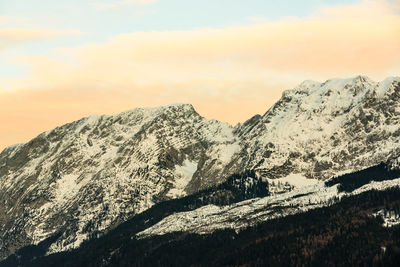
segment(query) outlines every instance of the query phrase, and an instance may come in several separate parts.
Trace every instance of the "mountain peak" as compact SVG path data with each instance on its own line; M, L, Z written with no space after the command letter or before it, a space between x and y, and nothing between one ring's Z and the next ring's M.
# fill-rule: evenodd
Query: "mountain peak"
M355 86L359 86L362 84L370 84L372 85L377 83L368 77L363 75L359 75L354 77L348 78L336 78L327 80L323 83L312 80L306 80L302 82L298 85L292 89L283 92L283 97L289 96L293 94L298 94L302 95L305 94L309 95L318 91L319 93L322 89L335 90L341 90L351 88Z
M383 97L392 87L395 83L396 83L400 84L400 77L393 77L393 76L385 79L380 82L379 83L378 89L377 93L379 97Z
M313 80L306 80L304 81L294 88L294 90L299 91L309 91L321 85L321 83Z
M241 173L245 170L257 171L257 175L271 183L271 191L280 192L280 186L273 185L272 181L288 181L287 177L300 177L308 183L308 178L326 179L339 172L350 172L374 165L391 156L399 154L400 145L397 141L400 134L399 95L399 78L391 76L378 84L363 75L347 79L333 79L325 82L305 81L295 88L286 92L282 98L262 116L257 115L235 128L215 120L208 120L200 116L190 104L175 104L159 107L139 108L113 115L96 115L73 122L42 134L28 143L11 147L0 154L0 214L7 214L0 221L0 234L4 237L0 252L0 258L13 252L18 246L36 244L61 231L65 233L49 248L49 253L66 250L79 246L83 240L108 229L164 200L181 197L219 184L232 175ZM60 224L68 219L68 226Z
M372 84L377 83L373 81L373 80L366 76L359 75L354 77L348 78L338 78L330 79L326 81L322 84L322 86L326 86L340 88L344 88L356 85L365 84Z
M131 110L129 110L113 116L118 116L128 114L132 115L133 114L138 113L142 114L146 114L150 116L156 116L160 114L162 114L166 112L181 112L186 114L191 113L193 113L198 114L194 108L192 104L181 103L177 103L175 104L171 104L163 106L153 107L136 108Z

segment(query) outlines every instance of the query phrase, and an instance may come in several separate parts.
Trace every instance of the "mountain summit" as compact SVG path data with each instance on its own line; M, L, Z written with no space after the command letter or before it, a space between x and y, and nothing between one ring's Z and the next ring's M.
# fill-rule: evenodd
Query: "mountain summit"
M60 235L50 246L48 253L63 251L78 247L84 240L101 235L137 214L145 211L154 205L170 199L175 199L217 186L232 176L248 171L254 171L258 179L269 182L271 193L283 193L304 185L311 185L339 174L361 170L400 155L400 78L388 78L381 82L375 82L366 77L358 76L351 79L333 79L322 83L306 81L293 89L284 92L280 100L263 115L257 115L244 123L233 127L226 123L203 118L194 109L192 105L180 104L154 108L136 109L111 116L93 116L76 121L43 133L29 142L6 148L0 155L0 257L5 257L24 246L38 243L56 234ZM287 187L277 186L281 182L289 183Z
M378 163L399 151L398 137L400 133L400 78L388 78L378 84L367 77L358 76L351 79L334 79L321 83L306 81L295 88L284 92L281 99L263 115L252 121L239 126L235 130L242 138L241 146L247 152L235 158L235 164L246 169L256 169L271 178L283 177L291 173L300 173L309 178L326 179L338 173L355 171Z

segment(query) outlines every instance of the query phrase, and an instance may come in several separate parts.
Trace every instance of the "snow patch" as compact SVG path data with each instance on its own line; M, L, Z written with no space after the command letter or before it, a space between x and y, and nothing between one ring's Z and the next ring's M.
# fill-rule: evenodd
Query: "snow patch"
M393 212L395 211L389 210L385 210L383 209L373 214L373 216L381 216L384 221L383 226L386 227L392 227L400 224L400 214Z
M238 143L234 143L232 144L228 144L217 147L216 148L213 152L217 153L214 155L218 155L217 159L222 163L224 164L228 164L232 159L233 155L240 150L240 146Z
M320 181L316 179L311 179L307 178L301 174L291 174L287 176L282 178L275 179L271 179L267 178L268 182L272 182L277 183L279 182L283 184L287 183L295 187L295 188L299 188L309 186L315 185L319 183L320 183Z
M55 194L54 194L56 203L61 203L66 201L72 198L79 191L80 187L79 183L77 182L77 178L80 176L73 174L69 174L71 175L65 175L60 179L57 181L56 190Z
M240 230L263 221L307 211L313 209L331 205L345 196L356 195L373 189L382 190L392 187L400 187L400 178L393 180L377 182L373 182L358 189L350 193L338 192L338 184L327 188L321 180L314 184L301 178L300 179L299 186L292 191L276 195L269 196L262 198L256 198L222 207L217 207L210 205L191 211L172 214L151 227L137 234L137 238L144 238L155 235L161 235L173 232L189 232L201 234L211 233L216 230L230 228ZM390 219L390 225L400 223L400 218L391 216ZM286 179L293 180L294 176Z
M177 174L175 180L173 181L174 187L167 194L168 197L180 197L185 195L186 194L184 190L185 188L191 180L193 176L197 169L197 162L188 160L189 159L185 159L185 160L182 165L183 166L177 165L175 167L175 173Z
M83 121L78 125L80 126L76 128L75 133L79 133L85 126L89 126L94 124L96 122L101 118L101 115L92 115L94 116L87 117L81 120Z
M378 97L382 97L389 91L392 86L392 85L395 81L399 81L400 79L400 77L388 77L379 83L378 89L377 91Z

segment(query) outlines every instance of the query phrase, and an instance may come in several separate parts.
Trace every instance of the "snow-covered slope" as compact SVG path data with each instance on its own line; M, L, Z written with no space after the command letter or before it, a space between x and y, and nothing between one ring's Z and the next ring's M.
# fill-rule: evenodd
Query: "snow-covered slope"
M338 173L358 170L385 161L393 154L397 155L400 148L400 78L388 78L379 83L373 81L366 77L360 76L350 79L334 79L321 83L309 81L304 82L292 90L285 91L281 99L262 116L255 117L250 121L236 127L235 132L242 140L243 152L234 159L237 168L256 169L264 175L270 178L284 177L292 173L300 173L310 178L326 179Z
M392 180L369 183L350 193L342 192L337 192L338 185L331 186L327 186L321 181L316 184L297 188L292 191L276 195L252 199L226 206L221 207L213 205L208 205L192 211L176 213L165 218L156 224L137 234L137 238L147 238L156 235L162 235L175 232L188 232L200 234L208 234L220 229L232 228L238 231L266 220L282 217L330 205L338 201L345 196L355 195L372 190L383 190L394 187L400 187L400 178ZM391 226L400 223L399 216L390 214L385 220L385 226ZM382 211L376 215L384 214Z
M191 105L174 105L159 108L137 109L112 116L94 116L74 122L44 133L28 143L8 148L0 156L0 248L2 256L13 251L17 243L21 245L40 242L52 234L62 232L61 238L51 248L53 252L76 247L85 239L122 222L131 216L148 208L160 201L185 195L185 187L193 176L201 174L203 178L209 173L220 176L224 166L231 160L225 154L221 155L219 151L238 149L230 125L213 120L209 121L197 114Z
M159 202L193 193L220 183L233 174L238 174L248 170L255 170L260 178L270 183L270 191L275 198L249 200L236 206L222 208L207 206L203 208L208 214L223 213L234 218L241 214L244 220L238 220L238 224L251 225L253 211L262 204L264 214L256 218L269 218L269 209L281 202L296 206L303 199L307 209L336 194L335 187L324 188L321 181L335 175L365 168L400 154L400 78L389 78L379 83L373 81L366 77L359 76L351 79L333 79L322 83L307 81L292 90L284 92L281 99L262 116L258 115L234 128L225 123L204 119L189 105L180 104L156 108L137 109L111 116L91 116L44 133L27 143L9 147L0 154L0 259L27 244L35 244L56 233L61 233L60 237L50 248L51 252L66 250L78 246L85 239L102 233ZM207 214L203 223L215 218ZM304 191L307 196L294 197ZM234 207L245 206L240 212Z

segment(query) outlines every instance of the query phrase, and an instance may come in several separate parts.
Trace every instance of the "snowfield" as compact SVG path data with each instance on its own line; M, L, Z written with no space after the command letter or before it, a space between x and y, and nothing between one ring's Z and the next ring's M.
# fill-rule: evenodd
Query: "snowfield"
M145 238L156 235L162 235L174 232L188 232L200 234L207 234L219 229L231 228L239 231L247 227L255 225L259 222L302 212L312 209L323 207L334 203L345 196L354 195L374 189L379 190L383 190L392 187L400 187L400 178L394 180L377 182L373 182L362 187L350 193L338 192L337 185L326 187L323 181L310 185L299 187L290 192L277 195L243 201L232 205L220 207L213 205L208 205L192 211L179 213L171 215L149 228L137 234L137 238ZM385 226L391 226L400 223L400 219L398 215L394 216L385 217ZM379 215L383 212L378 212Z

